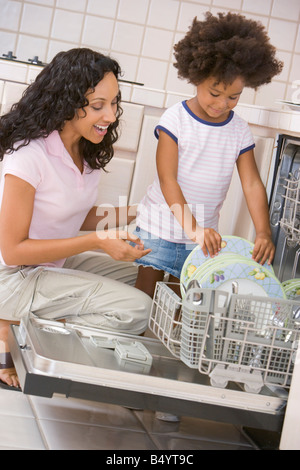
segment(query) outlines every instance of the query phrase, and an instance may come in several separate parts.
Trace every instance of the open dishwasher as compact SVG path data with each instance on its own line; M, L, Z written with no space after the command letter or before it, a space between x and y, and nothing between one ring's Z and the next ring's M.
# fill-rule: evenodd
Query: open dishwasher
M236 302L225 293L215 291L205 292L201 289L191 290L192 294L202 298L199 306L189 295L183 302L166 283L158 282L148 326L157 338L127 335L70 324L39 319L30 315L18 325L11 325L9 341L12 355L20 381L23 393L47 397L60 393L64 396L117 404L129 407L146 409L196 417L274 431L281 431L297 344L300 334L296 318L296 307L300 307L300 303L280 300L276 307L286 317L282 323L267 325L264 319L254 325L250 310L257 309L259 300L247 299L248 307L238 306L238 316L233 316ZM228 373L224 384L224 370L212 378L211 372L217 369L221 362L222 367L236 365L248 379ZM228 343L227 332L229 323L234 328ZM281 369L279 374L271 369L270 361ZM201 319L200 325L195 323L195 318ZM273 312L273 302L267 307Z
M124 335L74 324L50 321L37 318L29 314L20 324L11 326L9 341L12 356L19 378L23 393L51 398L55 394L84 399L195 417L241 425L246 427L281 432L295 367L299 368L300 308L299 298L285 300L268 297L244 296L212 289L192 288L183 299L179 298L168 283L157 283L149 321L149 329L156 337ZM285 207L281 223L286 235L286 243L299 247L300 181L294 177L286 178ZM295 257L294 273L298 264L299 248Z

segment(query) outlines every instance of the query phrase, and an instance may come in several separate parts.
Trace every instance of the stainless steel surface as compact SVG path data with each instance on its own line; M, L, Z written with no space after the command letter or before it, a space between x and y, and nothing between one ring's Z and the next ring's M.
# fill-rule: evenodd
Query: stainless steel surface
M68 324L64 326L60 323L33 319L29 319L20 326L12 326L11 331L10 343L12 354L20 379L22 388L26 393L43 396L50 396L54 393L62 393L70 396L121 404L134 403L148 409L155 409L189 415L202 416L209 412L201 405L208 405L210 416L217 416L222 422L222 410L230 409L230 420L235 421L235 409L238 417L243 410L248 418L250 413L250 419L260 426L264 421L264 417L271 427L281 425L274 424L279 416L280 424L287 397L276 393L266 386L259 395L246 393L236 386L225 390L212 387L208 384L208 378L197 371L189 368L179 360L173 357L160 341L150 338L139 337L152 356L153 360L150 370L136 363L119 363L112 349L100 348L95 346L90 338L99 335L110 339L117 338L128 343L137 338ZM259 414L259 423L256 421Z
M295 260L297 257L297 251L300 246L290 245L287 241L286 234L280 223L282 219L286 202L285 198L287 189L287 179L296 177L300 169L300 140L294 137L282 135L278 140L277 160L275 165L273 190L270 205L270 221L273 241L276 247L276 251L273 263L275 273L281 281L300 276L300 269L299 262L295 267Z

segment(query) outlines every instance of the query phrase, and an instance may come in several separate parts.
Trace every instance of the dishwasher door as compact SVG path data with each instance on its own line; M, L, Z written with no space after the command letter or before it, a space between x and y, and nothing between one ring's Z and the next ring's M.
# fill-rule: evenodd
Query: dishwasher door
M209 383L209 377L187 366L181 361L173 356L159 340L151 338L126 335L70 324L32 318L28 318L19 325L11 325L9 341L12 355L20 381L23 393L51 398L55 394L61 394L65 396L115 404L129 407L162 411L180 415L191 415L199 418L276 431L281 431L288 394L282 390L264 387L259 394L248 393L232 382L227 389L212 387ZM152 362L117 356L112 344L116 341L120 344L129 346L138 341L149 354Z

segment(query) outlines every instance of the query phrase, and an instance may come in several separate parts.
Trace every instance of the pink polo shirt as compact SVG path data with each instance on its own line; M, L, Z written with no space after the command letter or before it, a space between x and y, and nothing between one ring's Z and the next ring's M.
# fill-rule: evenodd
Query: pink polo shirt
M0 190L0 200L2 201L5 174L12 174L26 181L34 187L36 191L32 219L29 232L29 239L62 239L76 236L88 212L95 204L97 197L101 170L91 170L86 164L82 174L74 163L71 157L65 148L58 132L54 131L46 138L41 138L31 141L28 146L23 147L4 157ZM45 265L59 267L63 266L65 259L61 259ZM0 252L0 261L5 264L3 259Z

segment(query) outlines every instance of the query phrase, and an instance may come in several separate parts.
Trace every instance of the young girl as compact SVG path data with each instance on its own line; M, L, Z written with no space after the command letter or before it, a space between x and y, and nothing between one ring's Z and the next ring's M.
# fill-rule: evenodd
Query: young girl
M146 329L151 300L148 296L128 284L134 282L136 273L131 261L148 253L138 238L123 231L107 229L108 216L102 209L102 216L94 205L97 198L100 174L113 155L113 144L118 138L117 130L121 113L118 80L120 69L116 61L101 54L82 48L59 53L26 90L22 98L0 121L0 158L3 162L0 195L1 207L0 220L0 383L18 387L19 381L11 360L7 342L9 323L18 321L30 313L39 317L53 320L66 319L86 325L135 334L140 334ZM128 216L117 209L115 214L108 214L121 226L129 222L135 215ZM100 249L112 257L95 252ZM133 241L136 246L130 246L125 240ZM79 230L89 232L78 237ZM130 263L116 263L120 260Z
M157 157L157 177L139 206L136 233L144 242L145 247L152 249L151 253L136 262L140 265L136 286L153 297L156 282L162 280L165 272L169 272L171 281L178 281L184 261L195 245L200 244L205 255L216 256L221 248L221 237L218 231L219 214L231 181L233 169L236 163L247 204L257 232L252 258L262 263L272 262L274 251L270 230L267 197L257 169L253 153L254 143L248 125L232 111L238 102L244 87L256 88L261 85L270 82L272 77L281 71L283 64L275 59L275 49L270 43L263 26L240 15L229 13L215 16L207 12L205 21L199 21L195 18L189 32L174 48L176 61L175 65L180 76L196 86L197 94L193 98L173 106L164 113L155 131L158 138Z

